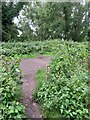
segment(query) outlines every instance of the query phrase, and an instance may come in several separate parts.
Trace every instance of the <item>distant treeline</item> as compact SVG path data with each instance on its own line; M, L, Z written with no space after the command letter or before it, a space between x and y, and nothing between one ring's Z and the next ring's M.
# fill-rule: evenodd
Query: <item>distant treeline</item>
M17 2L16 4L13 2L8 2L10 3L4 2L2 2L2 41L21 41L28 40L26 41L37 40L56 39L58 38L76 41L84 41L88 40L88 32L89 26L90 8L90 2L37 2L33 1L35 2L26 2L28 3L22 2ZM18 21L19 19L18 25L16 25L12 22L14 18L14 17L18 17ZM18 37L19 32L18 31L22 32L20 33L22 34Z

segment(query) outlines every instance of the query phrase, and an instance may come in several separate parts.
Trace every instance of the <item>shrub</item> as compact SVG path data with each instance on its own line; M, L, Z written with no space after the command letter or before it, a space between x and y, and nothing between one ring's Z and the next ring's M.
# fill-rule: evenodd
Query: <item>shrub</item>
M62 44L62 45L59 52L56 56L51 63L50 72L48 79L42 86L37 93L36 98L37 96L37 101L41 104L44 112L47 111L53 111L54 108L56 112L57 111L58 111L62 117L62 118L70 120L82 120L87 119L89 120L89 113L87 107L87 105L88 97L86 93L87 89L88 71L86 68L87 68L86 60L87 56L87 50L85 46L84 45L80 46L79 44L74 46L74 45L69 44L65 43L67 44Z
M10 56L14 56L16 54L20 55L21 54L29 54L38 52L39 53L43 53L41 54L45 53L50 52L56 53L61 50L62 46L67 45L72 46L73 49L73 46L79 46L79 47L76 49L80 51L80 50L82 47L85 48L87 47L87 42L83 43L81 43L81 46L80 44L76 42L76 43L69 41L70 42L58 40L53 40L51 41L44 41L42 42L38 41L34 42L30 42L24 43L26 42L22 43L24 42L11 43L7 42L8 43L1 43L2 49L2 51L1 49L3 55Z
M0 117L2 120L9 119L15 119L17 120L18 118L20 119L24 117L25 117L25 108L20 102L20 97L21 91L20 93L21 87L20 89L21 84L20 79L20 71L18 67L19 63L19 61L18 60L14 61L11 63L4 57L2 60L2 70L0 72L0 84L1 82L0 87Z

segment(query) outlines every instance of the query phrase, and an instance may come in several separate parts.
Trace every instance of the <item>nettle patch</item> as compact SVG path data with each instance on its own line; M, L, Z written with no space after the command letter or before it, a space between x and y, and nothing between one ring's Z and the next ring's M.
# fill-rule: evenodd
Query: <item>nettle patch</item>
M29 42L25 43L21 42L15 43L8 43L10 42L6 43L2 43L2 54L9 57L9 56L13 56L17 54L17 55L24 54L22 55L26 54L37 53L37 52L42 54L46 52L53 52L59 49L59 45L60 41L56 41L58 40L54 41L47 41L43 42L45 41L41 42L39 41L33 42Z
M9 57L9 56L13 56L14 57L16 55L20 55L20 54L22 55L27 54L29 55L33 53L38 53L42 54L46 53L50 53L53 52L51 53L56 53L61 50L62 46L68 44L70 46L75 46L79 45L81 47L86 48L88 43L87 42L83 43L80 43L71 41L67 42L69 41L63 41L56 39L58 40L53 40L47 41L49 40L44 41L40 42L42 41L37 41L33 42L29 41L31 42L21 42L13 43L15 42L11 43L7 42L5 43L1 43L2 48L1 50L2 54Z
M87 108L88 101L87 90L88 75L87 64L87 50L85 47L85 46L78 45L74 46L75 45L63 44L59 52L53 60L52 60L50 68L50 72L48 77L48 81L45 82L42 86L37 93L36 97L38 102L42 105L42 108L44 112L47 111L58 111L62 118L70 120L89 120L89 112Z
M17 118L21 119L25 117L25 108L20 102L20 97L21 91L20 93L21 88L21 84L20 79L21 74L19 73L21 73L18 66L19 66L19 62L20 61L16 60L11 63L10 63L6 57L2 57L2 68L0 72L0 102L1 100L0 105L0 119L4 120L7 119L19 119Z

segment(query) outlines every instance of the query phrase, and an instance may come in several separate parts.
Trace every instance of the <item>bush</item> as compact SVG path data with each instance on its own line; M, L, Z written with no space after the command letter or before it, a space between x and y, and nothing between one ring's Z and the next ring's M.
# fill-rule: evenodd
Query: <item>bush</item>
M78 50L82 48L79 48L81 47L85 47L83 48L87 47L87 42L83 43L81 43L81 45L80 44L76 42L76 43L69 41L70 42L58 40L53 40L51 41L47 41L39 42L41 41L31 42L24 43L22 42L12 43L6 42L8 43L1 43L2 49L1 51L3 55L10 56L14 56L16 54L20 55L21 54L27 54L36 53L36 52L44 54L45 53L49 52L56 53L61 50L61 49L63 45L67 45L68 43L68 45L73 47L74 46L78 46L76 45L81 46L79 47Z
M37 93L36 97L38 102L41 104L44 112L47 111L53 111L53 109L56 111L58 111L62 117L62 118L70 120L82 120L87 119L89 120L89 113L87 107L87 105L88 97L86 93L87 89L88 73L86 60L87 56L87 50L85 45L79 45L81 44L75 45L66 43L61 45L59 53L56 56L51 63L50 72L48 79L42 86Z
M2 70L0 72L0 84L1 82L0 87L0 117L2 120L9 119L13 119L17 120L18 118L21 119L24 117L25 117L25 108L20 102L20 97L21 91L20 93L21 88L20 85L21 87L20 76L20 71L18 67L19 66L19 62L18 60L14 61L11 63L9 62L7 58L4 57L2 60Z

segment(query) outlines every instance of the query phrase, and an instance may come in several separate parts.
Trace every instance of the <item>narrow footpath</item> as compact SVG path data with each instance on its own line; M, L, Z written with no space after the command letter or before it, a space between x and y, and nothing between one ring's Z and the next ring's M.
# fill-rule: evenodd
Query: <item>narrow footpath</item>
M22 71L22 73L24 76L24 78L22 78L23 83L22 85L22 89L23 95L22 102L26 109L26 114L27 118L42 118L39 120L43 120L43 116L41 110L41 109L38 103L35 102L35 100L33 100L33 96L32 95L33 93L36 89L37 82L36 79L36 74L37 70L42 69L42 68L47 66L47 64L48 66L51 60L51 57L46 57L40 56L42 57L34 58L26 59L22 59L21 64L20 62L20 67Z

